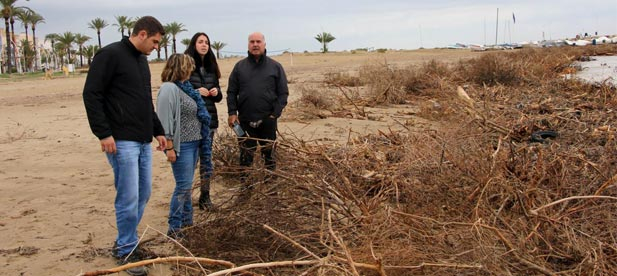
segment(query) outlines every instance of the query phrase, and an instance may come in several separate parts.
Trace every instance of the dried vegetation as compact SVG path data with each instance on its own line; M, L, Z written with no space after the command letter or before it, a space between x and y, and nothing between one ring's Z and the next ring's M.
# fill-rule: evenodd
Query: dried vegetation
M572 62L585 56L617 53L615 45L602 47L529 49L508 53L488 53L478 58L454 64L431 61L421 66L397 68L384 64L363 66L354 82L338 81L334 75L326 78L329 86L338 88L341 102L353 103L353 107L333 104L332 95L304 92L298 106L330 111L321 116L332 116L345 109L359 115L364 106L404 103L432 103L416 115L435 120L436 130L416 130L380 132L350 139L345 146L309 143L293 137L280 137L277 152L279 160L277 173L266 172L258 165L250 173L252 189L242 192L234 190L229 201L222 204L217 212L200 215L185 244L194 255L227 260L237 264L262 263L251 272L276 275L617 275L617 147L615 129L617 99L615 87L584 83L564 78L562 73L571 71ZM233 187L240 187L235 168L237 151L231 137L224 137L217 144L218 175ZM360 82L365 93L350 94ZM533 141L533 133L548 134ZM282 262L291 260L302 261L294 264Z

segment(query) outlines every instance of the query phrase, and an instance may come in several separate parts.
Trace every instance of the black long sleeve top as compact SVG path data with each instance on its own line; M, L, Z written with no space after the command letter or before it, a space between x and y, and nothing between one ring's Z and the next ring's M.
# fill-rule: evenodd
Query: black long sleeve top
M203 67L201 68L196 68L191 75L189 80L195 89L202 87L208 89L217 88L218 92L216 96L206 96L208 97L201 96L211 117L210 125L210 129L214 129L218 128L219 124L218 119L218 114L217 110L216 103L221 102L223 97L218 78L216 74L211 72L207 72Z
M101 139L111 136L116 140L125 140L141 142L151 142L153 136L164 135L164 130L155 112L152 99L151 78L149 66L146 57L129 41L128 37L124 37L121 41L110 44L98 51L91 64L86 80L83 92L83 98L90 126L94 135Z
M281 64L265 55L260 56L258 62L249 53L249 57L241 60L234 66L229 78L227 95L228 115L238 115L240 121L257 121L272 115L277 118L281 116L283 110L287 103L288 93L287 79L283 68Z

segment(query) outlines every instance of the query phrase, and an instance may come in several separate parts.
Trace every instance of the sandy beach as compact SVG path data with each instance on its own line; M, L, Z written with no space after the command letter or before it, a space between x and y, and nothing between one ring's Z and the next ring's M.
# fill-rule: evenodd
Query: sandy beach
M0 275L76 275L82 272L116 267L115 260L108 254L116 234L113 204L115 193L113 186L113 174L96 138L90 132L82 100L82 91L85 79L85 73L45 80L40 78L10 79L0 81L0 195ZM290 84L290 102L281 120L279 131L285 135L294 135L309 140L323 138L344 142L351 133L359 134L400 127L391 115L416 108L416 103L368 109L378 120L357 120L349 118L329 118L317 120L301 121L287 117L294 112L294 101L298 99L303 86L321 87L326 72L356 72L361 65L383 62L402 66L421 63L434 59L446 62L452 62L482 54L463 50L419 50L415 51L395 51L384 53L374 53L285 54L274 57L285 66ZM157 231L166 232L169 201L174 185L171 170L163 154L156 152L153 158L153 192L139 229L145 239L156 238L151 250L164 249L169 246ZM227 77L238 58L220 60L222 89L226 91ZM160 86L160 74L163 64L151 64L154 98ZM223 101L218 107L221 126L218 133L229 131L226 126L226 106ZM156 265L149 275L172 275L173 271L164 265ZM217 200L217 190L225 186L214 182L214 199Z

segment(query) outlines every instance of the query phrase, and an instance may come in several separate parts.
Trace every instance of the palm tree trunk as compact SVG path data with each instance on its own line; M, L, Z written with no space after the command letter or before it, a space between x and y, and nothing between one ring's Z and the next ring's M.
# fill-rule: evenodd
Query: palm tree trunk
M33 25L32 28L33 47L33 49L35 56L34 67L34 71L38 71L39 55L36 49L35 29L35 25Z
M25 36L26 47L22 46L23 48L24 64L25 62L24 67L26 72L33 68L29 68L26 55L27 49L25 48L29 47L28 32L28 26L27 24L23 24L25 25L25 32L26 38Z
M25 37L27 43L28 41L28 24L24 24L25 28Z
M13 51L14 57L14 62L16 66L17 70L19 70L17 67L18 62L17 51L15 40L14 23L15 21L13 17L11 17L10 20L11 36L14 48L15 48L14 53Z
M7 65L7 73L10 74L11 74L11 46L10 42L11 38L10 37L10 33L9 18L7 17L5 17L5 29L6 41L7 57L6 61Z
M101 34L100 30L97 30L97 34L98 38L99 50L101 47L101 41L100 32Z
M80 67L83 67L83 52L82 45L79 46L80 56Z
M161 58L160 52L161 52L160 48L157 48L157 59L160 60Z

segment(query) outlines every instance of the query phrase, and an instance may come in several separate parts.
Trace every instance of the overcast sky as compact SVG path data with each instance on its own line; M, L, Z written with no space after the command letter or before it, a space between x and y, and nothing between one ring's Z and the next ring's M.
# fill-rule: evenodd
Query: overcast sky
M481 0L431 0L423 1L401 0L267 0L257 1L231 0L82 0L17 0L15 6L28 6L44 17L46 22L37 26L37 37L41 38L48 33L62 33L68 31L85 34L93 38L88 44L96 44L96 32L86 26L92 19L99 17L107 21L109 26L102 30L101 38L104 45L120 39L119 29L111 24L116 23L115 15L133 16L155 15L164 25L173 21L184 24L187 31L177 35L178 52L184 50L181 39L190 37L196 32L206 32L212 40L226 42L227 46L223 49L228 55L232 53L245 54L248 34L255 31L265 33L268 51L272 53L284 50L298 51L319 51L320 45L314 37L322 31L329 32L336 38L329 46L330 51L338 51L369 47L396 49L409 49L442 47L456 43L491 44L495 43L497 8L499 9L498 43L537 40L573 37L580 33L617 34L617 0L555 0L551 1L531 0L507 1ZM23 32L23 25L15 23L16 31ZM516 19L513 23L513 13Z

